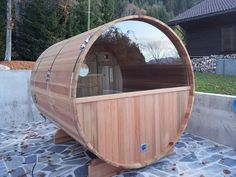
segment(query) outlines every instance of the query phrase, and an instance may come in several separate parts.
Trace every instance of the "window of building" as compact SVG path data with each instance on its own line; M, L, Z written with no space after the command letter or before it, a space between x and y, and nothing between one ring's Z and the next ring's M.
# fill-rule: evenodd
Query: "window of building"
M222 51L226 51L225 52L229 51L229 52L234 50L234 27L232 26L226 26L228 27L223 27L222 30Z

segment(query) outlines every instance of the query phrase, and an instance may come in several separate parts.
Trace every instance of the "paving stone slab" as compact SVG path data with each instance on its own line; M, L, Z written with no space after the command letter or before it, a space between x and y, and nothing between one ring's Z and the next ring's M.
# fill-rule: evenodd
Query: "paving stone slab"
M88 173L88 163L96 156L78 143L74 141L70 141L66 143L58 145L53 144L53 136L57 128L54 124L48 121L43 122L35 122L28 124L24 124L7 129L0 129L0 133L2 141L0 145L0 177L16 177L22 175L28 177L32 176L32 174L37 177L86 177ZM222 145L199 136L195 136L186 132L185 132L175 146L173 154L162 159L151 165L141 169L127 171L113 177L174 177L178 176L189 177L198 177L202 176L207 177L220 177L224 176L229 177L236 177L236 149Z

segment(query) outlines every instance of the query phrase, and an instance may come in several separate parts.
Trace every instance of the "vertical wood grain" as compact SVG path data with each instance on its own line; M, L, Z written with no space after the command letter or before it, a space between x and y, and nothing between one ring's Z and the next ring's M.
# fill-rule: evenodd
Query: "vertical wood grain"
M116 99L102 100L77 104L79 120L82 126L82 130L85 134L86 138L96 150L98 154L109 160L125 164L135 164L139 163L144 164L159 158L169 151L174 145L180 132L188 104L188 100L189 90L184 91L147 95L143 95L132 97ZM141 152L141 144L146 144L147 148L145 152Z

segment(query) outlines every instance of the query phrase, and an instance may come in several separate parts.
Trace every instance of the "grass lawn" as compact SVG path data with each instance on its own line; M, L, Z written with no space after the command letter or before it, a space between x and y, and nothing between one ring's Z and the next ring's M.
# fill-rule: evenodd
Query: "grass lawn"
M232 95L236 95L236 76L228 76L213 74L205 73L195 72L195 90L201 92L217 93L222 94Z

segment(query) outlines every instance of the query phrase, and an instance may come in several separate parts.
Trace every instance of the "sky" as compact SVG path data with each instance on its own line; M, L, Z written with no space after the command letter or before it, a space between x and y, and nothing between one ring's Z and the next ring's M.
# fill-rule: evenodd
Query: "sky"
M176 58L177 51L175 47L168 37L161 31L157 28L147 23L139 21L129 20L130 21L126 21L115 24L114 26L120 29L123 33L128 34L129 34L130 39L134 42L139 44L141 51L142 52L144 56L146 61L152 60L155 52L156 59L171 57L175 57ZM149 47L151 44L151 48Z

